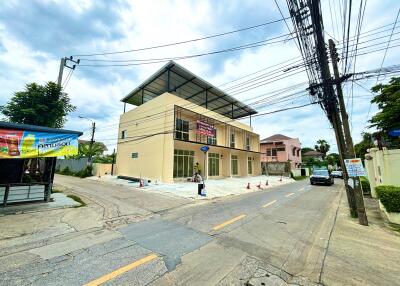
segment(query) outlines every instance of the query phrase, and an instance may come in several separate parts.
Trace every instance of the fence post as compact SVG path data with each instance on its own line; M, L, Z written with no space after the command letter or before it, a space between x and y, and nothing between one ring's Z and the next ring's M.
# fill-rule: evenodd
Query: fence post
M9 196L10 184L7 184L5 190L5 192L3 200L3 206L4 208L7 204L8 196Z

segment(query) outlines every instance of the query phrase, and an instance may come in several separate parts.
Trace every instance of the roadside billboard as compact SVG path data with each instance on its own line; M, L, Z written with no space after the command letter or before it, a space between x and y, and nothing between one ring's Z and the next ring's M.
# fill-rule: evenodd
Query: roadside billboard
M55 157L68 155L69 156L78 154L78 134L71 134L39 132L7 129L0 129L0 159L13 158L25 158L48 157Z

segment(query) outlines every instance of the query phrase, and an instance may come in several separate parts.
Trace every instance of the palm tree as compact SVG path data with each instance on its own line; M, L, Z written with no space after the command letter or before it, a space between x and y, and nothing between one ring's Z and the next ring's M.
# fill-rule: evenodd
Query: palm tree
M78 154L73 156L65 156L65 159L78 159L86 157L89 158L93 158L94 156L98 156L102 154L104 150L103 149L102 145L100 143L94 142L92 146L92 148L90 148L90 143L79 143L78 148Z
M79 144L78 152L78 156L81 157L92 157L100 155L103 153L103 149L102 145L96 142L94 142L91 147L90 143L83 143Z
M330 148L330 146L327 141L323 139L319 139L317 142L318 145L315 145L315 150L322 153L323 154L322 156L325 161L325 159L326 155Z

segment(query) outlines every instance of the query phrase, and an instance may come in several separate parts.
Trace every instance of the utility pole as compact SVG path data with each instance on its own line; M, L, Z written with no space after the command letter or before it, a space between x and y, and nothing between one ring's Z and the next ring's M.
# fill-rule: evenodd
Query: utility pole
M343 128L345 137L346 147L346 158L355 158L355 154L354 147L349 125L348 119L348 115L346 111L341 84L341 79L339 73L337 64L339 60L334 41L331 39L329 39L329 46L330 56L332 61L332 65L334 73L334 77L336 86L336 90L340 107L340 111L343 123ZM362 225L368 225L368 220L366 215L363 197L359 176L352 179L354 188L353 188L355 203L356 204L359 222ZM343 169L346 174L345 180L349 180L348 176L347 171Z
M63 72L66 62L65 58L61 58L60 63L59 73L58 78L58 85L60 85L61 87L62 83Z
M95 122L92 122L92 127L91 138L89 147L90 153L89 151L88 162L90 165L92 162L92 155L94 140L94 136L96 127L95 126Z
M112 160L111 173L112 177L114 175L114 171L115 157L116 157L115 152L115 148L113 149Z
M80 60L81 59L79 59L75 61L72 56L68 58L66 57L60 59L60 63L58 79L57 81L58 85L62 86L63 73L64 67L66 67L73 70L77 67L76 66L77 63L79 66ZM69 60L70 61L76 64L71 65L73 66L70 66L68 64Z
M322 100L329 119L334 129L338 148L340 161L342 170L344 170L346 176L344 181L345 183L347 197L351 216L357 216L354 192L348 185L347 175L344 160L347 148L344 140L344 136L341 119L339 113L338 104L332 84L332 80L329 68L328 59L323 32L323 23L320 11L320 4L319 0L311 1L313 0L308 0L308 6L310 10L310 14L313 30L315 37L316 52L319 66L322 83L323 96Z

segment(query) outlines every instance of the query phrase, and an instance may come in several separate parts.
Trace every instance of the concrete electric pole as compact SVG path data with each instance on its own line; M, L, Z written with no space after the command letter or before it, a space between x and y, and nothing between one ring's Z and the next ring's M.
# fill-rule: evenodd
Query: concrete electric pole
M60 63L59 73L58 78L58 83L57 81L58 85L62 86L60 85L62 85L63 72L66 62L65 58L61 58Z
M75 61L72 56L69 58L65 58L67 57L61 58L60 63L58 79L57 81L58 85L62 86L63 73L64 67L66 67L73 70L76 68L76 64L80 63L80 59L79 59ZM70 61L74 63L72 66L68 66L68 62Z
M343 123L343 128L346 146L345 154L345 158L347 159L356 157L348 120L348 115L346 111L341 84L342 80L340 77L337 63L339 62L338 56L334 42L332 39L329 39L329 48L333 71L334 71L334 80L335 82L337 95L339 103L340 111ZM355 201L359 220L360 225L368 225L368 220L366 215L362 191L359 177L355 177L353 180L353 187ZM348 176L346 171L346 178L343 179L349 180Z
M347 197L351 216L356 217L358 213L360 224L367 225L368 223L363 205L363 200L361 192L357 193L357 203L354 190L360 187L358 180L354 181L354 188L349 185L348 176L344 162L344 158L349 158L350 151L354 153L353 147L349 147L350 133L348 127L347 115L345 114L341 117L341 112L345 111L340 96L336 97L334 86L335 82L331 75L325 41L321 5L320 0L309 0L305 1L293 0L287 0L289 10L293 23L296 28L296 36L301 48L300 50L303 58L310 84L309 90L311 95L317 98L322 108L326 113L329 120L334 130L339 153L340 163L343 171ZM345 125L341 122L343 118ZM339 110L339 102L341 107Z
M89 143L89 149L88 162L89 166L92 162L92 153L94 142L95 144L94 138L96 127L96 122L91 119L87 117L82 116L78 116L79 118L89 120L92 122L91 133L91 139Z
M88 150L90 150L88 158L89 165L90 164L92 163L92 154L94 142L94 136L96 128L95 123L96 122L92 122L92 127L91 138L89 147L90 149Z

